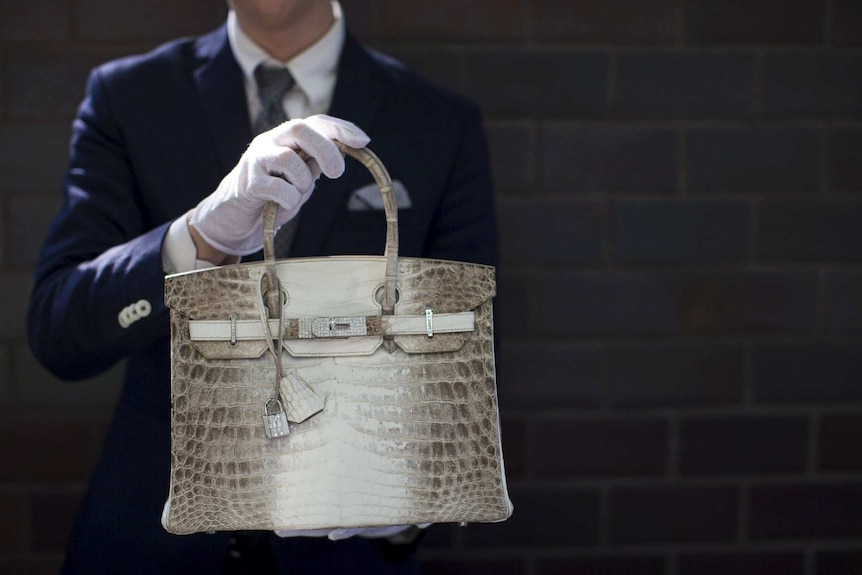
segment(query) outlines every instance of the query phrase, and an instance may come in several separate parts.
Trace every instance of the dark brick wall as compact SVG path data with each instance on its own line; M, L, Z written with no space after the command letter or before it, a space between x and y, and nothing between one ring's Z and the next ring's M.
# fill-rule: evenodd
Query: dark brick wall
M350 23L360 37L479 102L485 113L498 196L502 248L499 370L505 452L515 515L504 525L432 528L423 551L428 572L530 575L575 574L829 574L862 572L862 182L862 5L856 0L471 0L435 2L343 0ZM60 562L71 519L91 472L117 390L119 368L84 384L62 385L36 364L25 346L23 317L33 263L51 214L57 208L70 126L90 66L118 55L140 51L169 38L209 30L225 17L221 2L149 0L128 5L107 0L33 0L0 4L0 451L0 573L53 573Z

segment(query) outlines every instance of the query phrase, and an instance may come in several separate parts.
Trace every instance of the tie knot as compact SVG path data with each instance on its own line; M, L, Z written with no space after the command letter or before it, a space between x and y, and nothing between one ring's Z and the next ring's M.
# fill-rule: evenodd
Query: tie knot
M280 68L266 67L262 64L256 67L254 71L255 80L258 88L259 98L264 107L282 101L285 95L293 86L295 82L290 72L287 68Z

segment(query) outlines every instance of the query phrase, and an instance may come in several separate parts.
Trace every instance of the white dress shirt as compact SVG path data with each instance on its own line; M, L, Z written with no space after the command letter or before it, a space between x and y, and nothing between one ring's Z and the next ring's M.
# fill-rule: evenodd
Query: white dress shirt
M242 71L250 122L259 115L260 107L257 87L253 74L256 67L264 62L273 67L287 67L296 83L286 95L283 104L287 117L295 119L326 112L332 102L337 76L338 61L346 36L345 23L339 3L333 0L332 5L334 21L331 27L319 40L287 62L276 60L245 33L239 24L233 9L229 12L226 25L229 45ZM196 251L185 217L179 217L169 228L162 246L162 257L163 269L166 274L213 267L214 263L196 259Z
M345 39L345 28L340 5L336 2L332 2L334 22L328 32L311 46L287 62L279 61L271 56L242 30L233 11L229 13L227 21L227 34L232 51L243 73L250 119L256 118L260 110L260 105L256 83L253 74L258 64L265 63L270 67L285 67L290 71L295 81L295 85L286 95L283 105L288 118L295 119L326 112L330 107L336 82L338 61Z

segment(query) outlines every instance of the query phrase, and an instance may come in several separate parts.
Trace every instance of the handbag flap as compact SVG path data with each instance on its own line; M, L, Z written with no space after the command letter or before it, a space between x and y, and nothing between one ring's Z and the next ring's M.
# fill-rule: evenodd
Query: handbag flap
M283 311L285 319L309 319L348 316L379 317L385 258L372 256L339 256L282 260L276 265L285 303ZM259 263L249 263L171 275L165 279L165 301L167 306L188 320L225 322L234 321L241 325L257 325L261 320L261 283L265 267ZM398 292L395 316L423 316L429 309L435 314L455 314L477 309L496 294L494 267L459 262L402 257L399 261ZM284 340L284 348L293 356L364 355L374 353L383 339L378 335L321 341ZM395 342L407 353L447 352L459 349L470 337L470 333L441 333L431 337L420 335L396 335ZM239 346L223 341L193 341L194 346L207 358L226 358L259 357L265 350L264 342L241 341Z
M374 315L380 313L379 299L386 263L382 256L333 256L318 258L301 258L279 261L277 267L279 278L287 295L286 318L352 315ZM454 313L472 310L496 295L495 269L490 266L460 262L413 258L400 258L399 263L397 314L421 314L430 308L436 313ZM165 279L165 304L190 319L224 319L235 313L239 319L259 319L259 286L265 267L260 263L247 263L169 275Z

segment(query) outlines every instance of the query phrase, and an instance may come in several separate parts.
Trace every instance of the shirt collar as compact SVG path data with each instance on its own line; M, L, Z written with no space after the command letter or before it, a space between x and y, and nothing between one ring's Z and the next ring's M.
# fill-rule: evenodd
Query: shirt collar
M319 40L287 62L277 60L270 55L244 32L238 22L233 9L228 13L227 30L230 47L247 81L254 85L253 71L260 63L265 62L274 66L283 66L289 69L297 85L307 97L312 108L316 108L320 102L331 99L332 81L336 74L338 61L346 36L345 25L340 4L336 1L332 2L334 22L328 31Z

